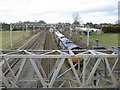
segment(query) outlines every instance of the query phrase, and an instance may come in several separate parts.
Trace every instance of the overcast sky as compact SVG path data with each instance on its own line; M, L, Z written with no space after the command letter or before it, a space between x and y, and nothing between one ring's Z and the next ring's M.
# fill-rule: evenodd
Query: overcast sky
M115 23L116 20L117 22L118 16L118 1L120 0L0 0L0 21L3 22L11 23L21 21L33 21L38 20L36 21L43 20L48 23L69 22L72 23L73 21L73 19L72 14L77 11L78 12L81 19L82 22L83 20L83 23L89 22L98 23Z

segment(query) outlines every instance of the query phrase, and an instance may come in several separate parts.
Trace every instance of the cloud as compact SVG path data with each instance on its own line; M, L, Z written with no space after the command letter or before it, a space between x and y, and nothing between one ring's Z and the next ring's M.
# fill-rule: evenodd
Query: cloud
M114 23L114 21L117 21L118 17L117 19L117 15L115 16L111 16L107 14L109 13L103 12L92 12L94 13L89 13L85 16L83 15L82 17L85 22L89 22L98 23Z
M82 0L0 0L0 21L11 23L11 22L22 21L26 21L31 20L29 21L42 20L40 19L44 20L49 23L64 22L73 22L72 15L75 11L78 11L80 16L84 22L88 22L90 21L96 23L107 22L114 23L116 19L118 11L117 9L118 7L118 0ZM99 20L98 18L99 16Z

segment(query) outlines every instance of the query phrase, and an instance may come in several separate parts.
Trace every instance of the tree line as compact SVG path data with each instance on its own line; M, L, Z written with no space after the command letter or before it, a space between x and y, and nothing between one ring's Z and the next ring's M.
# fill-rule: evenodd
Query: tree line
M6 31L10 30L10 24L4 23L2 23L2 30L4 31Z
M106 27L102 27L102 31L105 33L120 33L120 26L110 26Z
M24 24L24 25L28 23L29 24L30 23L34 24L35 23L42 24L46 24L46 22L42 20L38 21L32 22L29 21L25 22L18 21L20 22L14 23L16 24L20 24L20 25ZM10 29L10 24L4 22L2 23L0 23L1 24L2 24L2 30L5 31L9 31ZM17 28L13 28L13 31L22 30L22 27L15 27ZM31 26L31 28L32 28L32 27ZM25 29L25 28L24 27L24 29Z

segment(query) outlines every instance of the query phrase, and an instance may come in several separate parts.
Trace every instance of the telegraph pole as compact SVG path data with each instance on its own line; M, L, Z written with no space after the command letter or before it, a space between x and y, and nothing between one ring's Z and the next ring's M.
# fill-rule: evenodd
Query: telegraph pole
M28 39L28 25L26 23L26 39Z
M24 39L24 24L22 24L22 29L23 37Z
M22 31L24 31L24 24L22 24Z
M10 24L10 48L14 47L13 46L13 45L12 42L13 44L12 39L12 33L13 27L12 29L12 24Z
M35 25L33 25L33 29L32 34L34 34L35 30Z
M87 29L88 29L87 34L87 47L89 47L89 26L88 24Z

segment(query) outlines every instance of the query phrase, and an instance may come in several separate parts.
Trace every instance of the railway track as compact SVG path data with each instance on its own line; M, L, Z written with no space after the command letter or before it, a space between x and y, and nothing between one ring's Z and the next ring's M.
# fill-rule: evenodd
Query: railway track
M31 64L31 60L25 59L19 59L17 62L17 59L13 60L15 59L11 59L12 62L12 60L15 62L11 64L11 68L12 68L16 76L17 76L22 65L21 63L25 63L23 65L24 68L21 73L19 79L20 77L19 83L17 83L18 87L25 88L37 88L35 87L40 88L44 86L41 83L41 82L36 73L34 70L35 69L30 67L34 66ZM50 32L49 30L43 30L29 43L20 48L20 49L24 50L25 49L29 51L36 50L52 50L57 49L55 50L60 50L60 49L56 42L55 44L56 41L53 40L54 38ZM79 87L78 83L76 83L75 75L73 75L73 72L70 66L66 60L64 61L66 62L64 62L60 71L58 77L56 77L56 79L55 83L53 80L54 83L52 87ZM41 70L40 64L41 64L43 69L44 69L45 72L40 71L41 75L42 73L43 78L48 84L49 85L52 80L51 79L51 78L54 79L51 75L50 77L51 71L55 71L53 69L53 67L55 64L57 60L51 59L53 58L49 59L44 59L46 60L39 58L34 59L33 57L33 59L39 70ZM6 71L6 76L8 75L9 77L10 73L9 71L10 70ZM65 78L69 78L67 79L63 82L64 81L60 81L58 82L57 80L61 80ZM40 52L34 52L34 53L32 51L32 54L37 54L38 53L38 56ZM75 70L78 72L78 76L80 73L79 70ZM90 72L87 72L86 75L87 76L88 73L88 76ZM23 52L23 54L29 54L27 53ZM81 74L80 77L80 81L82 77L81 78ZM87 77L86 77L83 78L87 79ZM88 66L85 67L88 68ZM23 81L23 82L21 81L22 79ZM16 62L14 61L16 60ZM23 83L20 83L21 82Z
M28 78L32 79L36 77L36 75L34 69L31 68L32 65L31 64L30 60L26 60L25 66L24 69L21 74L21 77ZM39 49L43 50L44 48L45 40L47 32L48 31L44 31L43 34L42 32L40 36L39 36L37 41L32 45L30 49L27 50L39 50ZM37 83L29 82L31 83L26 83L19 86L21 87L35 87L36 85L35 84ZM41 60L37 60L34 62L38 65L37 63L41 62L39 61Z
M44 50L55 50L53 49L58 50L60 50L60 45L59 47L58 42L57 44L53 34L49 32L48 33L46 38L46 42L45 45ZM47 76L48 82L50 82L51 78L50 79L50 74L53 69L54 66L57 60L55 59L44 59L42 62L42 64ZM62 67L60 71L60 73L66 72L64 71L66 70L71 66L67 64L69 63L65 62ZM72 71L69 71L68 73L60 77L64 78L69 77L73 77L74 76ZM60 86L62 82L54 82L56 83L52 86L56 87L59 87ZM67 81L66 84L65 84L61 87L69 87L69 85ZM73 86L76 87L79 85L72 83ZM41 88L41 85L39 85L38 88Z
M24 46L18 49L19 51L19 49L26 50L32 50L41 49L41 51L44 47L45 39L47 31L46 29L42 31L37 34L33 39L33 40L30 41L29 44L23 45ZM23 60L20 59L10 59L6 60L9 61L9 64L12 69L13 70L15 75L18 73L20 65L21 65L21 61ZM6 63L2 68L3 71L5 76L10 76L11 72L10 74L10 70L6 67ZM28 73L29 65L31 64L27 64L28 62L26 64L27 66L26 68L27 70ZM24 71L25 74L23 74L23 78L25 75L27 76L27 73L25 72Z

